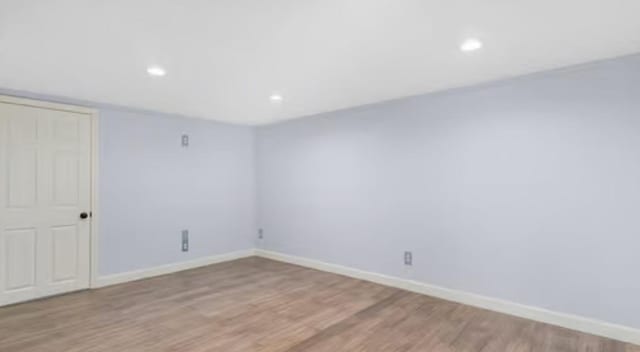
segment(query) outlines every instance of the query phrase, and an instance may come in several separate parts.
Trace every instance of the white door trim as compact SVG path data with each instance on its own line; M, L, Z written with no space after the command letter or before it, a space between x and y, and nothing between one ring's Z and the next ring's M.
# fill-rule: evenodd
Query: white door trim
M95 108L64 104L38 100L4 95L0 95L0 103L6 103L40 108L78 113L88 115L91 122L91 209L89 210L92 214L90 228L90 275L89 288L96 287L98 279L99 229L98 223L99 219L98 205L99 203L99 189L98 185L99 167L99 112Z

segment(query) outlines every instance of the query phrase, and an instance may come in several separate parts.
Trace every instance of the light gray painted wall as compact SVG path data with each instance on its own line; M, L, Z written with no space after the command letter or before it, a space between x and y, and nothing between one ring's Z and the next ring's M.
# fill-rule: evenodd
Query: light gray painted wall
M640 55L561 72L553 72L472 88L412 98L312 117L257 129L257 157L259 225L265 229L263 248L395 276L408 277L432 284L640 328L640 175ZM414 251L414 266L408 275L401 264L404 250Z
M92 103L4 89L0 89L1 94L94 107L100 110L99 202L100 234L99 271L101 275L120 273L235 251L254 248L255 217L254 132L252 128ZM190 252L180 252L181 229L190 229ZM180 146L182 132L190 135L190 146L186 149Z
M118 273L250 248L254 248L255 216L255 187L253 129L195 119L179 118L147 113L134 113L115 110L102 110L100 132L100 212L100 274ZM180 251L181 229L190 229L190 251L186 253ZM181 148L181 133L190 135L189 148Z

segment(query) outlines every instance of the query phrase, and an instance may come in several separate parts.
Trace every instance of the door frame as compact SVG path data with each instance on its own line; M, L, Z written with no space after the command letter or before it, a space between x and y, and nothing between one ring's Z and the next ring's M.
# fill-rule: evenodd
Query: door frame
M53 110L70 112L83 114L88 116L90 120L91 130L90 173L91 177L90 184L90 199L91 209L89 209L92 215L90 219L90 268L89 289L98 287L97 283L99 275L98 265L99 249L99 182L99 110L91 107L65 104L61 103L19 97L0 94L0 103L5 103Z

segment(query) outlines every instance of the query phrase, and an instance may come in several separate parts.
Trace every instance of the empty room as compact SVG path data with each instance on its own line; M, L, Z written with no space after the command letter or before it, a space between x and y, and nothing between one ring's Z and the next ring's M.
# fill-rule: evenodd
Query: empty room
M0 352L640 352L640 0L181 0L0 0Z

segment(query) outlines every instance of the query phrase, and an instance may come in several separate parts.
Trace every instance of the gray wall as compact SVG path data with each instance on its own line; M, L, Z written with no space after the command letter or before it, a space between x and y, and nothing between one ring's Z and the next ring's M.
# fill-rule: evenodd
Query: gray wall
M488 85L413 98L312 117L260 128L257 133L257 157L259 225L266 231L262 245L267 249L396 276L407 277L433 284L640 328L640 282L637 278L640 262L640 57L634 56L562 72L552 72ZM414 252L414 268L406 273L401 258L406 249Z
M254 247L255 211L254 132L252 128L151 112L142 111L71 99L48 96L0 88L0 94L93 107L100 110L99 200L100 230L99 274L105 275L155 267ZM190 229L190 252L181 252L181 229ZM185 149L180 146L182 133L190 134L190 146Z
M239 250L253 248L255 227L255 187L253 130L249 128L194 119L172 117L158 114L125 112L121 110L103 109L101 113L100 138L100 274L108 274L124 272ZM181 229L190 229L190 251L186 253L180 251ZM190 135L189 148L181 148L181 133Z

